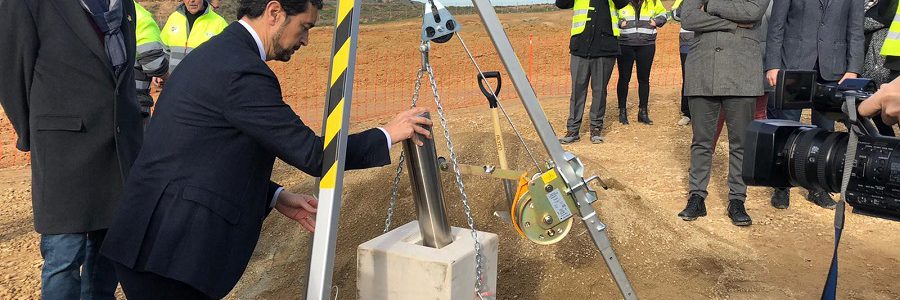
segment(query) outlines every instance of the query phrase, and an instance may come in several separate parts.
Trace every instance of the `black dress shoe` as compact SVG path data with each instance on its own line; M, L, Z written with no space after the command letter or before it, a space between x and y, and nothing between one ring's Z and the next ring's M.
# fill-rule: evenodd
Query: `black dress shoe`
M731 219L733 224L737 226L748 226L752 224L751 217L747 213L744 206L744 201L738 200L730 200L727 210L729 218Z
M638 114L638 121L645 124L649 125L653 125L653 121L649 118L648 113L648 109L646 108L640 108Z
M619 111L619 121L621 124L628 125L629 123L627 113L627 109L625 108L620 108Z
M771 200L771 205L776 208L781 209L787 209L789 206L789 196L790 188L775 188L772 195Z
M692 194L689 198L685 209L677 215L686 221L691 221L695 220L699 217L706 216L707 214L705 203L705 199L697 194Z
M578 132L567 132L565 136L559 139L560 144L568 144L576 142L580 140L580 137Z
M834 209L836 206L836 202L832 198L830 194L824 191L810 191L807 196L807 200L808 200L823 208L830 209Z

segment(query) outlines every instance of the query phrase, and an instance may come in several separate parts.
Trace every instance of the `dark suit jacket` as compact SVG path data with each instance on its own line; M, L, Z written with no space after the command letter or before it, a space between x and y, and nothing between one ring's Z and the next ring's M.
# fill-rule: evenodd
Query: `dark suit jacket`
M133 70L129 67L116 76L94 25L78 1L3 0L0 4L0 101L18 136L17 149L31 151L33 206L36 230L43 234L75 233L107 228L111 221L126 173L137 155L142 137L141 116L135 97ZM127 66L133 65L135 56L134 11L133 1L123 1L124 16L121 29L125 37Z
M862 73L865 42L863 25L864 17L864 0L779 0L774 2L768 30L768 40L766 54L766 70L777 69L815 69L817 62L822 79L830 81L837 81L847 72Z
M312 176L321 176L324 140L307 127L283 100L278 78L261 59L253 39L243 26L235 22L218 35L193 51L172 75L159 99L156 112L146 132L146 142L127 180L120 208L106 238L102 252L111 259L136 270L150 272L186 283L212 297L224 297L241 277L258 239L263 221L270 211L270 202L277 185L269 181L276 156ZM371 129L348 138L346 169L368 168L390 163L386 137L379 129ZM295 84L320 84L300 81Z

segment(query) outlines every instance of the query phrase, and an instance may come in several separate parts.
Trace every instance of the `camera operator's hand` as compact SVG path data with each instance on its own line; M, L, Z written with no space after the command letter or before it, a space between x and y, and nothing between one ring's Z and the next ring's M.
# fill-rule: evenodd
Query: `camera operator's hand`
M858 74L850 72L848 72L844 74L844 75L838 82L840 85L845 79L854 78L858 78Z
M888 84L883 84L879 90L869 98L861 103L858 108L860 115L866 117L873 117L880 111L884 123L890 125L898 124L898 116L900 116L900 80L896 79Z
M776 86L779 69L771 69L766 72L766 77L770 86Z

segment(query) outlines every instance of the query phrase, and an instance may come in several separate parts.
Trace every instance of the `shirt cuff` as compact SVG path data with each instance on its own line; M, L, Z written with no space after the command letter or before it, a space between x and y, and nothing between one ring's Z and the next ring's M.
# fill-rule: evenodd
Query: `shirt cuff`
M386 138L387 144L387 148L389 152L390 150L392 145L391 141L392 141L390 134L383 128L382 127L378 127L378 129L382 131L384 134Z
M274 208L277 202L277 200L280 195L284 190L284 188L283 187L279 187L274 194L273 197L270 202L269 208Z

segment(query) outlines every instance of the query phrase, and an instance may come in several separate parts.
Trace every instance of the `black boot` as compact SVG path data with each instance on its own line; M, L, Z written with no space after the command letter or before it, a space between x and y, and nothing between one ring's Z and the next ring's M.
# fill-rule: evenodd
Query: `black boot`
M620 108L619 111L619 122L624 125L628 125L629 123L627 115L627 109L625 108Z
M810 201L823 208L830 209L834 209L836 206L836 202L834 201L829 193L819 190L821 191L810 191L806 199Z
M727 210L729 218L731 219L733 224L737 226L748 226L752 224L751 217L747 213L744 206L744 202L740 200L730 200Z
M649 118L648 113L648 109L646 108L640 108L638 114L638 121L645 124L649 125L653 125L653 121Z
M771 205L776 208L781 209L785 209L789 207L789 192L790 192L789 188L774 188L773 193L771 199Z
M686 208L677 215L686 221L691 221L695 220L699 217L706 216L707 214L705 204L705 199L699 195L693 194L689 197Z

